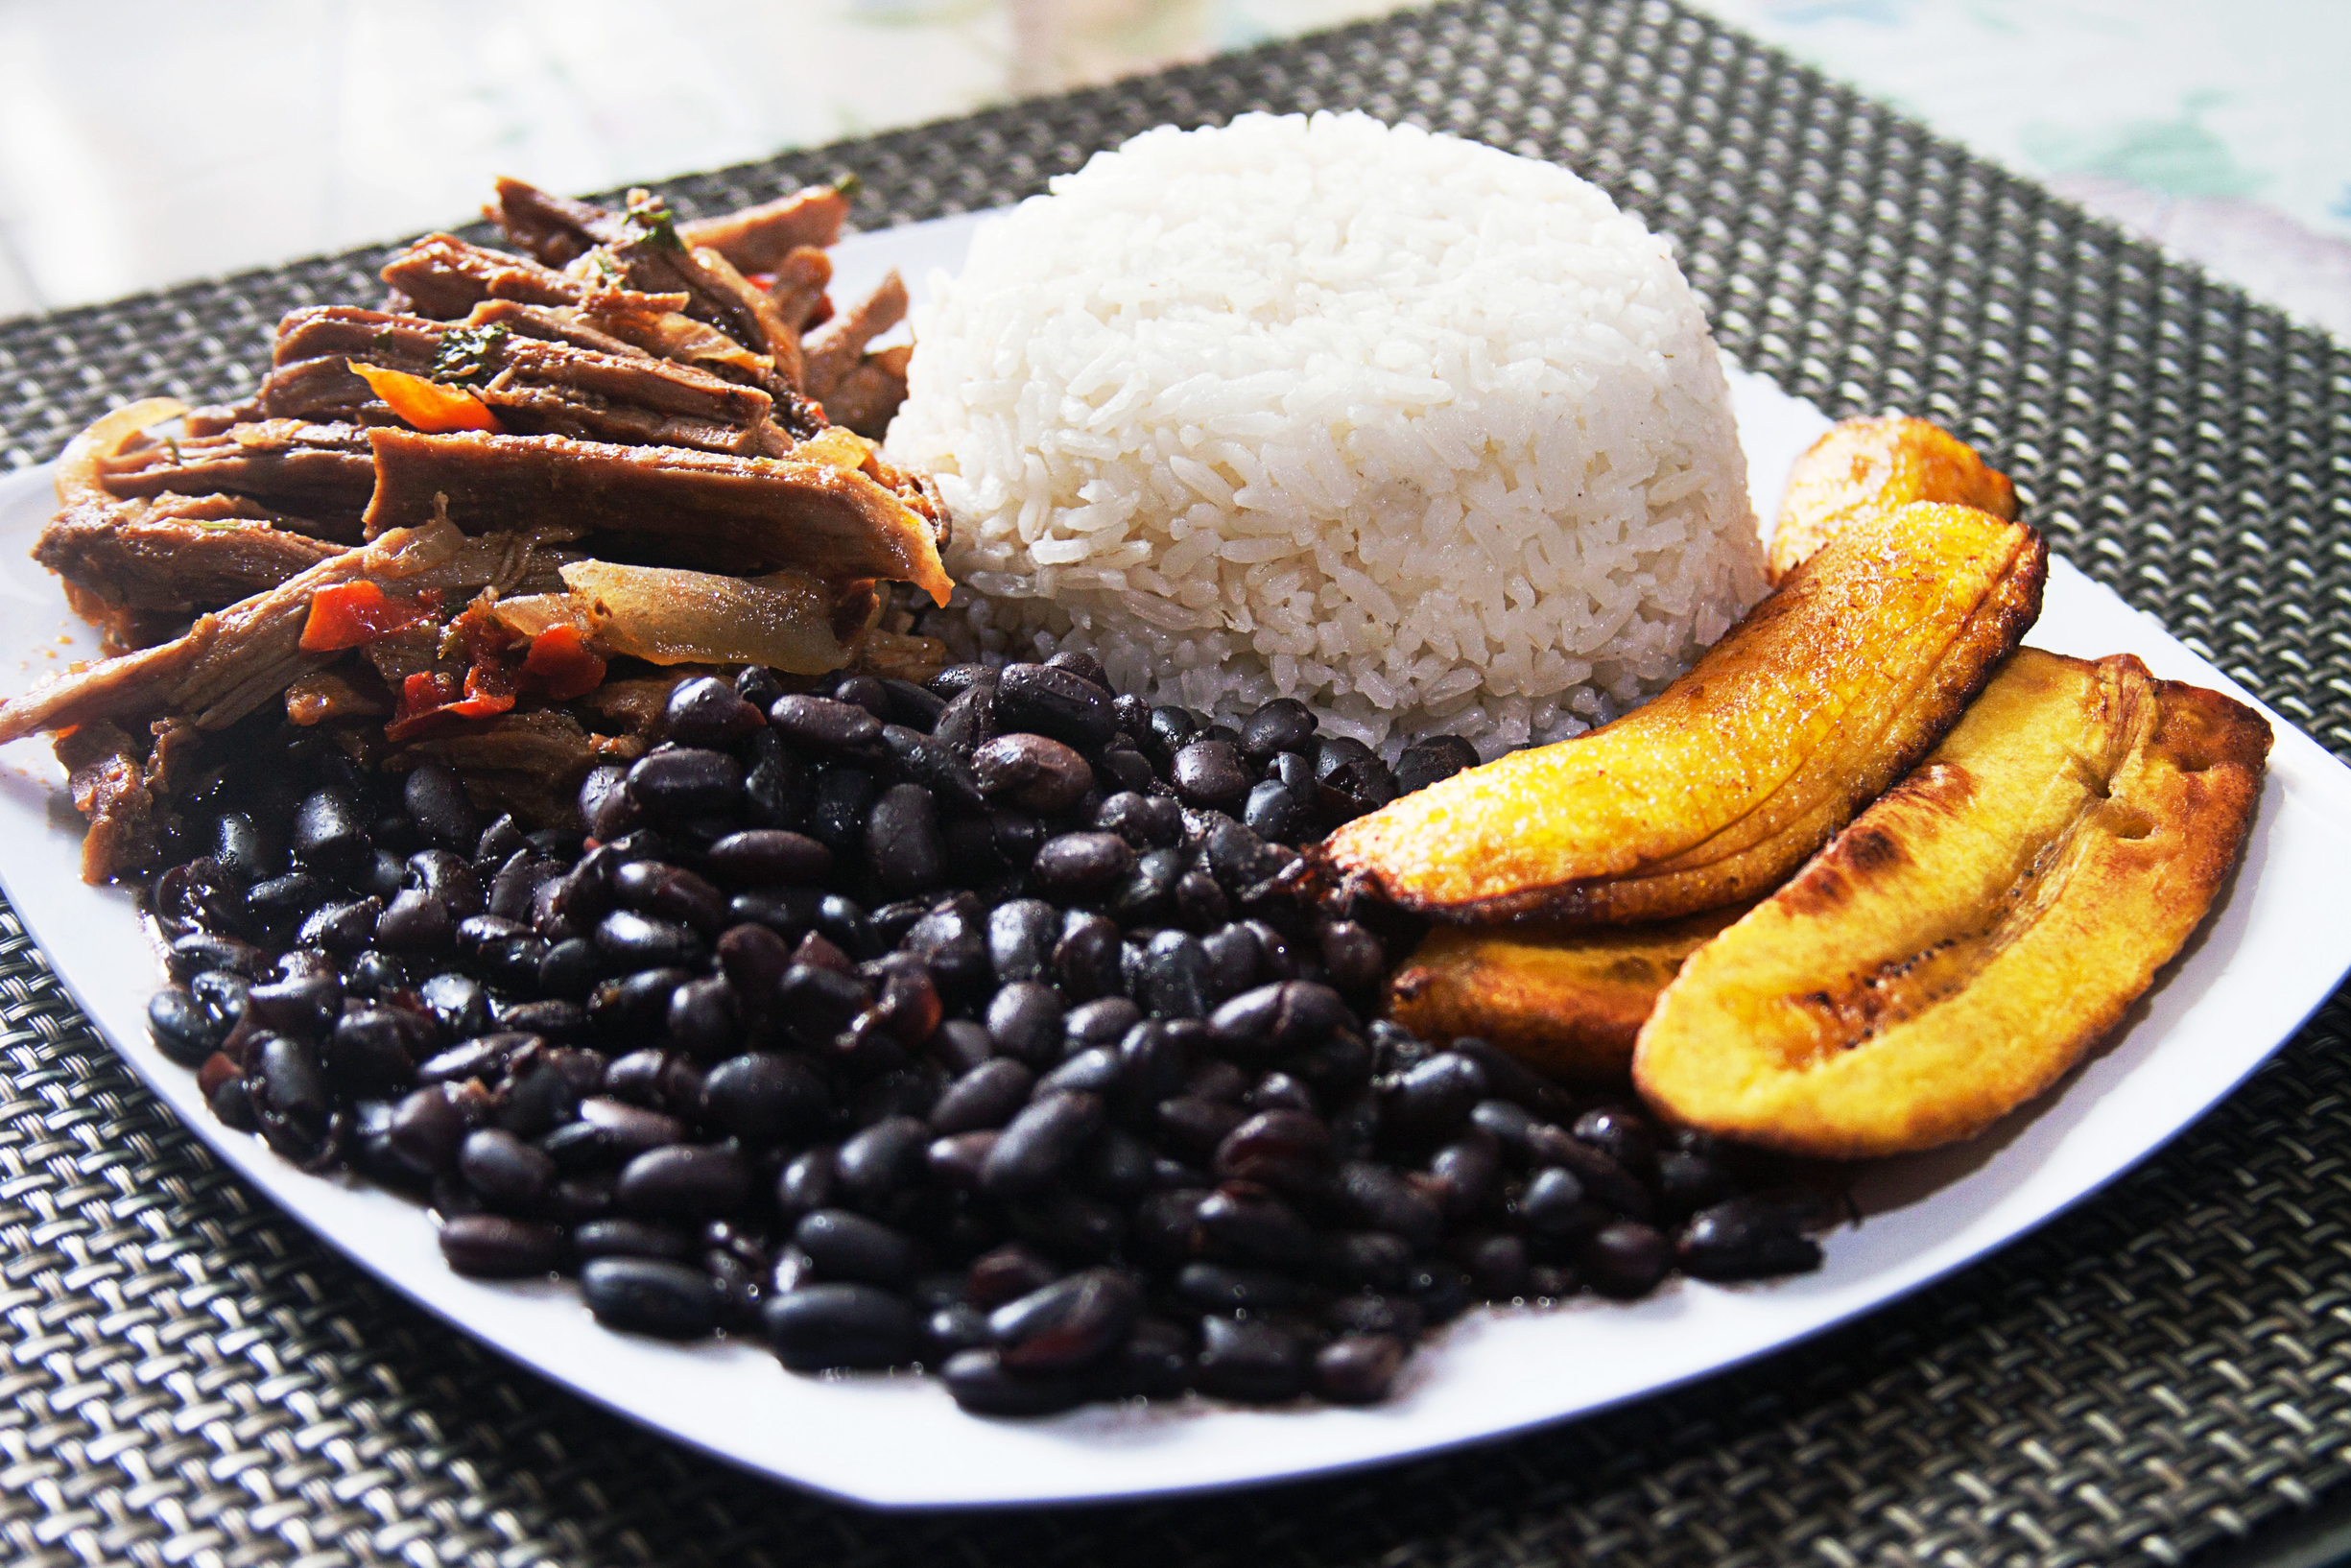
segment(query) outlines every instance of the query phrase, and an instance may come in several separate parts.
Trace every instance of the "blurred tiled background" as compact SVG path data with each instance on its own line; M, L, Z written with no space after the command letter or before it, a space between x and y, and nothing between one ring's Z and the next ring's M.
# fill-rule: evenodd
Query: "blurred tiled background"
M965 110L1401 9L1401 0L0 0L0 316L101 299L179 279L401 234L463 218L501 171L564 190L602 188ZM1824 67L2351 342L2351 3L2322 0L1698 0L1707 9Z

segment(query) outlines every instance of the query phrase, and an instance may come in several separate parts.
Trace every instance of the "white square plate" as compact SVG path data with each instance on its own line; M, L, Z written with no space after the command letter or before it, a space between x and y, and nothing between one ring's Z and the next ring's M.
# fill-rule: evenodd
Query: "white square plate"
M567 1285L476 1283L445 1269L424 1212L397 1198L351 1183L304 1176L210 1117L189 1074L151 1046L143 1010L158 975L126 891L84 887L77 876L80 826L44 743L26 741L0 753L0 883L69 987L116 1048L219 1153L304 1224L402 1292L524 1365L641 1422L751 1470L879 1507L1012 1505L1134 1497L1289 1478L1400 1459L1569 1418L1709 1373L1826 1329L1983 1255L2089 1195L2192 1123L2290 1036L2351 964L2351 775L2309 737L2270 714L2277 741L2244 864L2198 935L2112 1040L2048 1096L1967 1146L1874 1166L1860 1178L1864 1223L1829 1235L1818 1273L1733 1289L1684 1280L1628 1307L1583 1301L1552 1311L1481 1309L1435 1339L1410 1363L1394 1400L1379 1408L1254 1411L1203 1404L1094 1408L1037 1422L988 1421L962 1414L937 1384L913 1375L810 1378L786 1373L755 1343L721 1342L683 1348L601 1330ZM45 469L0 479L0 604L12 652L0 661L0 689L12 694L93 648L52 579L25 555L54 505ZM2059 560L2031 643L2080 656L2132 651L2157 674L2247 695L2149 618ZM1732 383L1763 515L1769 515L1790 463L1828 421L1753 376ZM919 296L931 270L959 263L975 219L955 219L845 240L837 258L843 294L898 266Z

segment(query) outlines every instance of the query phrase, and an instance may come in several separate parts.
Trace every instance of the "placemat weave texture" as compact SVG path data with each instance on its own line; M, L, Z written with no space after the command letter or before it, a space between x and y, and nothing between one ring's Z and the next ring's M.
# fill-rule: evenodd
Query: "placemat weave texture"
M812 1499L686 1452L516 1370L363 1275L227 1174L92 1033L11 914L0 915L0 1558L29 1568L87 1563L855 1564L920 1560L1043 1568L1224 1563L1422 1568L1476 1563L2170 1563L2316 1494L2351 1468L2351 1078L2343 994L2224 1106L2097 1200L1959 1277L1855 1325L1708 1383L1553 1433L1375 1474L1176 1504L986 1515L881 1516ZM1427 12L1127 83L673 182L681 208L712 212L850 168L866 181L867 227L1009 202L1135 131L1260 108L1358 107L1568 163L1672 236L1730 352L1837 416L1899 408L1953 426L2014 474L2052 542L2343 755L2351 755L2351 354L1756 44L1663 3L1509 1ZM159 392L207 401L249 389L278 315L300 304L373 297L373 249L0 326L0 463L37 463L108 404Z

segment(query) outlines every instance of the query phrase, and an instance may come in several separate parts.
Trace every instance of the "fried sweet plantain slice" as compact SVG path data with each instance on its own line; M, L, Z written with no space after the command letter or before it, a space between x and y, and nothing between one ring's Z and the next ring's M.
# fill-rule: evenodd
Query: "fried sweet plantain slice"
M1900 416L1840 421L1800 456L1791 472L1769 546L1768 573L1774 585L1829 539L1861 518L1916 501L1955 502L2013 520L2018 508L2014 487L2007 476L1986 464L1973 448L1929 421Z
M1432 930L1389 984L1388 1015L1427 1039L1470 1035L1488 1040L1542 1072L1563 1078L1622 1082L1627 1079L1639 1029L1689 955L1746 912L1745 904L1670 921L1618 927L1560 926L1532 922L1503 929L1441 927Z
M1669 918L1754 897L1773 887L1932 747L2038 614L2047 548L2034 531L1964 507L1918 503L1861 520L1810 559L1655 701L1587 735L1506 756L1421 790L1342 826L1310 853L1311 874L1327 887L1373 895L1450 924L1538 917L1604 924Z
M2213 691L2154 679L2133 655L2090 662L2021 650L1926 763L1846 829L1788 885L1690 958L1641 1032L1632 1070L1642 1095L1670 1119L1795 1154L1844 1159L1912 1151L1969 1136L2049 1087L2112 1028L2198 924L2240 852L2254 811L2271 731L2258 714Z

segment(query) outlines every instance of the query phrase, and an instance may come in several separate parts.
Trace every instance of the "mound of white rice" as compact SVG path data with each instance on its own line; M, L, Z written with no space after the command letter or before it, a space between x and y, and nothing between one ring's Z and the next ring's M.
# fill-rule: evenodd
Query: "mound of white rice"
M1484 753L1574 732L1656 691L1763 594L1763 560L1721 366L1699 308L1666 248L1593 186L1557 167L1360 115L1245 116L1223 130L1148 131L980 231L958 279L935 278L888 455L935 475L955 520L949 567L966 586L967 648L1022 659L1076 647L1093 653L1120 687L1234 718L1277 694L1303 698L1336 727L1376 745L1442 730L1469 736Z

